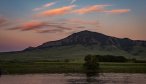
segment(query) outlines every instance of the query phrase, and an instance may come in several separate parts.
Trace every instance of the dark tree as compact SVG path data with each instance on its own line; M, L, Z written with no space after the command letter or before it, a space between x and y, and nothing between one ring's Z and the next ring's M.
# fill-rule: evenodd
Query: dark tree
M86 55L84 60L85 60L84 66L86 74L89 76L97 75L98 72L99 74L99 64L97 60L96 56L87 55L87 57Z

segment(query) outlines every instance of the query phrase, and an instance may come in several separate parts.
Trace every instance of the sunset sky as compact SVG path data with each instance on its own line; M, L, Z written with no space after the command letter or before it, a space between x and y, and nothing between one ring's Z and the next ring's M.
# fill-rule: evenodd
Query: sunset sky
M81 31L84 30L89 30L99 32L108 35L121 38L129 38L135 40L146 40L146 0L0 0L0 52L4 52L22 50L27 47L32 46L34 47L39 45L45 42L56 40L63 38L75 32Z

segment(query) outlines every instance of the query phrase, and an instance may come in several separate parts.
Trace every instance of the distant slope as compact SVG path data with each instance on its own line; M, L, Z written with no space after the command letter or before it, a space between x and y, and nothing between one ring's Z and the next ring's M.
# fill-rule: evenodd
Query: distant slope
M71 35L63 39L55 41L48 42L41 45L37 47L31 47L19 52L4 53L0 53L0 59L3 60L51 60L70 59L78 59L82 58L86 55L91 54L97 54L106 55L108 54L113 55L117 55L124 56L129 58L133 58L146 59L146 41L141 41L133 40L126 38L123 39L109 36L99 33L85 30L85 31L78 32Z
M93 32L85 30L85 31L78 32L71 35L63 39L56 41L48 42L41 45L36 48L42 49L40 48L46 48L57 47L61 46L76 45L94 45L94 44L102 46L114 46L120 48L124 50L128 50L133 48L131 47L138 46L146 47L146 41L141 41L133 40L126 38L122 38L124 39L108 36L100 33L94 32Z

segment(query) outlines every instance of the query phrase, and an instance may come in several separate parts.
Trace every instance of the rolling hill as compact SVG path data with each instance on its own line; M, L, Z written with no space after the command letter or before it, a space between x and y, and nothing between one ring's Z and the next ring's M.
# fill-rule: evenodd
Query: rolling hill
M86 31L81 31L73 34L67 37L60 40L55 41L47 42L37 47L30 47L22 51L14 52L0 53L0 59L3 60L55 60L72 59L80 59L89 54L96 55L115 55L124 56L128 58L146 59L146 41L134 40L133 40L126 38L118 38L110 36L105 35L101 33L94 32L85 30Z

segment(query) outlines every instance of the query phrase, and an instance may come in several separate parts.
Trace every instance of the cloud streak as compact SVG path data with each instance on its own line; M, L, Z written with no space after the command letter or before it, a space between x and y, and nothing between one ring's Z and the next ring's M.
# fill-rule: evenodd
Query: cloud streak
M71 3L72 4L76 2L78 0L72 0Z
M130 9L117 9L113 10L105 11L106 13L115 14L121 14L130 12Z
M92 5L94 6L90 6L78 9L74 10L73 13L81 14L94 13L92 12L96 13L99 12L103 13L116 14L120 14L127 13L131 11L130 9L118 9L106 10L106 6L107 7L112 5Z
M49 16L47 17L54 16L58 16L68 14L78 14L83 15L81 14L96 13L104 13L115 14L119 14L126 13L130 12L130 9L113 9L109 10L105 9L109 6L113 6L112 5L106 4L97 4L99 5L94 5L81 8L77 9L76 8L75 9L76 5L63 6L63 7L52 9L40 12L40 13L35 15L35 17L45 17ZM50 4L46 4L48 5L45 5L45 7L50 6Z
M111 5L92 5L94 6L90 6L79 9L72 11L75 13L79 14L83 14L95 12L101 12L105 11L105 7L109 6Z
M41 33L54 33L59 32L63 32L63 30L59 29L53 29L51 30L40 30L36 32Z
M40 7L32 9L34 10L32 11L38 11L48 7L50 7L56 4L56 2L51 2L46 4L45 4Z
M69 18L71 19L61 20L61 24L57 22L57 21L53 23L45 21L44 22L40 21L33 21L27 22L12 28L9 28L9 30L16 30L27 31L34 30L40 33L53 32L68 30L69 31L75 28L81 29L84 28L91 26L95 28L95 27L99 27L100 26L99 22L90 20L86 20L74 18ZM95 13L99 12L104 13L116 14L120 14L130 12L130 9L120 9L106 10L106 6L107 7L112 5L104 4L97 4L99 5L94 5L81 8L77 9L75 9L76 5L63 6L63 7L52 9L40 12L39 14L36 14L36 17L49 17L61 15L70 14L84 14L91 13L95 12ZM51 6L55 4L54 2L50 3L49 3L42 6L43 8ZM0 24L4 21L0 20ZM73 0L73 2L75 1L77 0ZM49 29L52 28L54 29Z
M44 27L47 25L45 22L33 21L29 21L31 22L27 22L20 25L16 27L10 28L8 29L11 30L18 30L25 31L32 30Z
M68 5L70 6L65 6L63 7L50 10L44 11L37 15L35 16L40 17L50 16L63 15L69 13L70 13L70 11L76 6L74 5Z
M15 27L9 28L7 29L10 30L15 30L28 31L34 30L40 33L43 33L44 31L44 33L48 31L48 32L51 31L55 31L60 30L58 31L63 30L61 31L66 30L72 30L72 28L66 27L58 23L51 23L47 22L33 21L29 21L31 22L27 22Z

